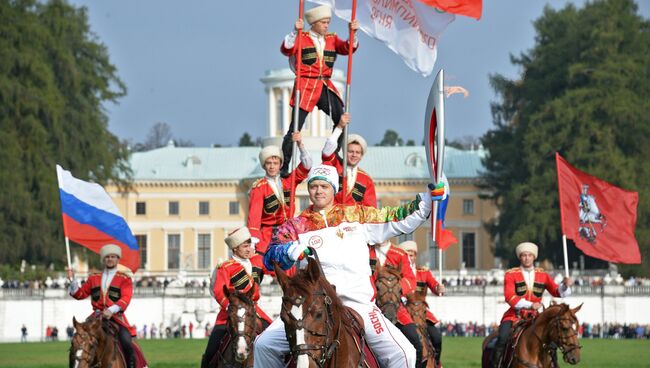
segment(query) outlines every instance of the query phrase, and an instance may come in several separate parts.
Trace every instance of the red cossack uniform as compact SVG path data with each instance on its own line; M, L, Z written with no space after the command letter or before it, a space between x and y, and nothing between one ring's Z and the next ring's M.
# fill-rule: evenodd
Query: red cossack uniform
M401 278L400 283L402 291L402 296L406 296L415 290L416 284L416 278L410 266L408 255L405 251L392 245L391 244L386 253L386 259L383 265L388 265L396 267L401 267ZM414 322L404 305L400 304L400 305L397 311L397 320L401 325L406 325ZM370 265L373 276L373 285L375 281L375 275L376 265L379 260L377 257L377 251L374 246L369 246L370 258Z
M254 247L258 253L264 254L271 239L273 227L280 225L285 222L287 218L292 218L295 210L295 202L293 208L290 208L291 182L291 176L281 179L284 199L284 203L278 198L269 184L266 178L260 178L254 182L250 191L247 226L252 236L261 241ZM295 182L296 186L307 178L309 171L300 163L291 175L295 175Z
M136 332L135 328L131 326L124 314L131 300L133 291L133 284L131 278L127 275L120 272L116 272L111 281L108 291L101 290L102 280L102 273L95 273L90 275L87 280L72 296L79 300L91 297L91 304L94 311L103 311L114 304L120 306L120 311L112 315L112 320L127 329L132 336L136 336Z
M416 278L417 280L416 293L421 293L426 296L429 289L435 295L439 295L436 291L436 289L438 282L433 275L429 269L425 267L418 267L416 270ZM439 321L431 311L427 308L426 315L426 319L434 324L438 323Z
M319 100L323 83L329 89L335 93L342 102L340 94L334 85L331 80L332 73L337 54L344 55L349 55L349 43L341 39L334 33L329 33L325 36L325 44L323 52L323 57L319 57L316 47L308 31L301 31L299 36L301 44L302 54L301 64L298 73L300 73L300 84L298 87L300 91L300 102L299 107L307 112L311 112L314 108ZM282 42L281 51L284 55L290 57L290 61L294 66L295 71L295 57L297 53L296 45L298 41L297 38L292 48L286 48L284 42ZM295 82L290 104L293 108L295 104L294 98L295 94Z
M371 177L366 172L359 168L357 170L356 180L352 188L346 188L348 193L344 196L342 182L343 178L342 175L343 169L342 165L337 158L335 153L328 156L322 155L322 163L336 168L339 175L339 187L340 191L336 194L334 201L337 204L354 205L358 203L364 206L377 207L376 193L374 183Z
M520 267L516 267L506 271L504 278L504 294L505 300L510 306L503 316L501 322L508 321L516 321L520 319L514 306L522 299L524 299L534 303L537 302L541 303L544 290L548 290L551 295L555 297L560 297L560 293L558 285L554 282L550 275L541 268L535 268L533 288L529 289L525 281L524 276Z
M242 264L231 258L218 266L213 282L213 295L215 299L221 307L216 320L215 325L223 325L227 323L227 308L229 304L229 300L224 293L224 286L226 286L231 293L236 290L240 292L247 292L254 287L253 299L258 317L262 318L270 324L272 321L264 311L256 304L260 297L259 284L262 281L264 273L263 271L264 267L261 255L255 255L250 258L252 265L252 271L249 275Z

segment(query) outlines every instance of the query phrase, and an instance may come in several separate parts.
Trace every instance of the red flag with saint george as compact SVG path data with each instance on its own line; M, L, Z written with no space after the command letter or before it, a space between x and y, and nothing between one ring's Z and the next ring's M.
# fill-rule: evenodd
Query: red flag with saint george
M637 216L638 193L624 190L579 170L570 165L566 160L556 153L556 160L562 230L566 237L572 239L577 247L584 253L593 257L616 263L639 264L641 260L638 244L634 234Z

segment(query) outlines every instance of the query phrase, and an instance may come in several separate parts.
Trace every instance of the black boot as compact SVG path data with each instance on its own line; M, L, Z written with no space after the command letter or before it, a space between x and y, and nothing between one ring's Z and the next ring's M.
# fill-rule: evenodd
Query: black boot
M494 368L499 368L504 350L505 346L496 346L494 351L493 354L491 362L492 363L491 367Z

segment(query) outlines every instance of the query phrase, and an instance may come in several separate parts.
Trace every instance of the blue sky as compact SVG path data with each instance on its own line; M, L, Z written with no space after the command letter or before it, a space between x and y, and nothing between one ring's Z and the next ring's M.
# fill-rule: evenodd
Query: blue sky
M143 141L151 126L157 122L169 123L175 137L194 142L199 147L213 144L236 145L242 134L248 131L253 137L266 136L266 95L260 79L268 69L284 68L289 64L278 49L284 35L290 31L297 16L297 1L260 0L246 1L191 1L151 0L126 1L71 0L73 4L87 6L92 30L108 48L111 60L128 89L128 94L115 105L106 105L110 130L119 137L137 142ZM471 92L467 99L457 94L446 101L447 138L452 139L468 136L480 136L493 126L489 103L496 98L489 84L489 75L499 73L513 78L519 71L510 64L510 55L520 53L532 47L534 42L533 21L541 15L546 2L535 0L485 0L481 21L459 16L447 29L439 42L436 70L444 68L448 85L462 85ZM351 100L352 132L361 133L371 145L379 142L387 129L395 129L403 138L421 142L424 110L429 89L435 74L426 79L407 68L400 58L379 42L361 34L359 49L354 58ZM334 19L331 29L347 38L347 28L343 21ZM551 5L556 9L568 3L581 4L585 1L554 0ZM650 2L640 2L640 12L647 18L650 13ZM348 60L341 56L335 65L344 71Z

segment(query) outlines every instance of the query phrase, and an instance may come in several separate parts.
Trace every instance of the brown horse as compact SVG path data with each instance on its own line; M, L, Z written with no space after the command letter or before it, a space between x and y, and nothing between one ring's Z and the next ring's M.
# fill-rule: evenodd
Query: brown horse
M285 325L285 330L290 347L291 356L297 367L357 367L361 365L363 356L358 350L352 330L363 332L362 320L356 313L342 304L331 284L325 279L319 264L316 260L308 257L308 265L305 270L300 270L291 278L275 264L275 273L283 292L281 314L281 318Z
M73 317L73 324L76 331L72 339L69 357L69 368L87 368L91 367L114 368L127 368L121 352L118 346L119 343L113 334L106 332L109 327L109 321L99 318L90 317L86 322L80 323Z
M561 351L565 362L575 366L580 360L580 351L581 347L578 342L578 330L579 322L576 316L582 305L572 309L566 304L553 304L547 308L533 320L527 323L520 335L511 337L511 341L507 342L506 350L511 349L510 355L505 351L500 367L521 368L543 368L558 367L557 358L557 348ZM492 340L496 338L497 332L495 331L486 338L483 343L483 350L482 367L487 368L491 367L492 348L488 346Z
M376 266L375 277L375 285L377 292L376 304L381 310L385 317L389 319L394 325L397 321L397 311L401 303L401 298L402 290L400 282L401 280L401 264L397 267L390 265L381 266L378 261Z
M228 322L227 325L228 333L224 338L224 343L210 363L209 367L228 368L243 368L252 367L254 359L253 354L253 344L259 330L258 323L258 319L253 298L254 289L252 288L247 292L243 293L238 291L230 292L226 286L224 286L224 293L229 302L227 309Z
M426 312L428 308L426 301L426 288L423 293L417 291L407 295L407 299L406 308L412 318L414 323L417 327L418 334L423 347L423 359L426 359L427 363L426 368L432 368L436 366L435 357L435 350L432 344L427 331L427 325Z

